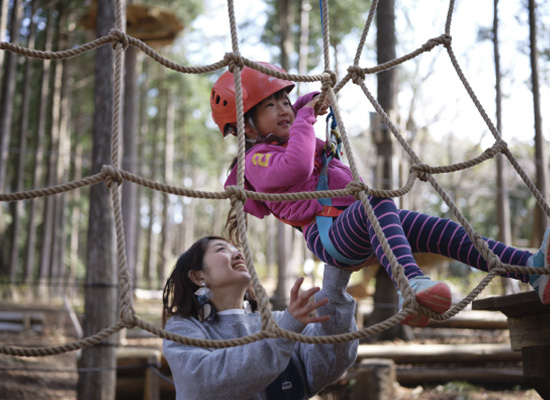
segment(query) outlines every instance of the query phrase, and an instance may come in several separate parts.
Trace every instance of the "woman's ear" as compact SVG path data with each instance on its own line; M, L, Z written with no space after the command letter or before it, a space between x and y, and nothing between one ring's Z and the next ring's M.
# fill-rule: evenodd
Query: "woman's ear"
M204 281L202 274L202 271L192 270L191 269L188 273L188 276L191 281L198 286L201 286L202 281Z

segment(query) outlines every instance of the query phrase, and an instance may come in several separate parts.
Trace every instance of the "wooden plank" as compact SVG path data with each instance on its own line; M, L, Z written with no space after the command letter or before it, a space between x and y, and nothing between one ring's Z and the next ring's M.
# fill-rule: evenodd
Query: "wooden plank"
M526 315L519 318L509 318L510 334L511 345L513 350L519 351L526 347L550 346L550 315L546 314L537 314L533 315Z
M348 375L348 379L354 379L355 383L351 388L349 396L349 400L382 400L391 399L395 397L396 367L393 361L388 359L370 359L361 361L360 366L354 370L353 374Z
M443 363L517 362L521 361L521 353L512 351L509 344L430 344L380 345L360 344L358 351L358 360L370 358L384 358L391 359L397 364Z
M507 319L505 315L491 311L483 310L468 310L462 311L450 319L443 321L432 320L427 326L431 328L445 328L468 329L485 329L489 330L500 329L508 329ZM356 315L357 327L362 328L369 318L373 310L373 305L369 302L358 302Z
M140 348L122 347L117 349L116 353L117 365L122 366L134 365L147 363L151 356L154 359L156 364L160 365L161 361L161 351L156 349L148 348Z
M117 393L122 396L133 396L135 399L138 394L142 394L142 400L158 400L160 397L160 378L147 366L151 364L161 366L161 351L156 349L146 348L131 348L124 347L117 349L116 354L118 367L125 366L143 365L142 368L123 370L119 370L117 374Z
M9 311L0 311L0 321L9 322L18 322L23 323L27 320L31 323L43 323L44 319L44 314L41 312L31 312Z
M40 312L30 312L8 311L0 311L0 331L15 332L20 332L31 329L37 332L43 332L42 326L44 318L44 314Z
M538 296L534 291L530 291L517 294L504 296L497 296L476 300L472 302L472 309L477 310L481 310L500 311L509 317L520 317L525 315L542 314L550 313L550 305L542 305Z
M504 384L511 386L526 383L521 367L508 367L504 368L490 367L473 367L463 368L451 366L453 367L416 367L408 368L398 367L396 370L396 379L399 384L405 386L414 386L427 383L443 383L453 381L463 381L480 384L497 384L501 386Z
M24 328L23 324L20 322L0 322L0 331L5 332L23 332Z
M550 358L550 346L540 346L536 347L526 347L522 348L523 362L523 373L527 383L532 386L533 386L543 399L550 399L550 364L548 361Z
M490 311L476 310L464 310L455 316L447 320L443 321L431 320L427 327L436 328L446 328L469 329L486 329L490 330L497 329L508 329L508 324L507 319L503 314Z

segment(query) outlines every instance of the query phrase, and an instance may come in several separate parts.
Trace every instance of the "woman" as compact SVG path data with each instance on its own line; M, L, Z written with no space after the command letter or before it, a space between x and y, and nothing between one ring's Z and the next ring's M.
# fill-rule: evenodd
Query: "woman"
M236 347L215 349L189 346L164 339L164 353L173 374L177 399L307 399L341 376L356 359L358 340L335 344L308 344L277 338L262 340ZM224 238L211 236L200 239L181 255L165 286L163 294L165 330L180 335L193 338L226 340L250 335L260 330L261 319L250 294L251 278L241 252ZM300 293L303 278L298 279L291 290L289 307L284 311L273 311L274 319L281 328L306 335L330 335L358 330L354 319L355 301L345 291L351 272L325 265L322 289L315 287Z

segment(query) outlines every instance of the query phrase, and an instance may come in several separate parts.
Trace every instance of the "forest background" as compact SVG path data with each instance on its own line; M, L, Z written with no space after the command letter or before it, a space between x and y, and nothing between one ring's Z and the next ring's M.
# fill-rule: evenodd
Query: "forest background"
M112 77L94 75L94 51L69 60L47 62L0 51L2 76L0 125L1 129L0 193L11 193L75 180L93 174L93 151L94 101L94 87ZM131 47L126 52L126 103L135 107L124 115L125 150L122 168L146 178L181 187L221 192L229 164L238 150L234 137L223 140L211 118L208 99L212 84L223 71L205 75L185 75L166 69ZM81 295L90 258L89 244L103 239L89 236L90 187L51 197L0 204L0 273L3 297ZM429 165L446 165L474 157L492 144L492 137L454 73L443 48L438 48L398 67L398 107L392 117L417 154ZM123 185L123 203L128 263L136 288L160 290L178 255L200 236L212 234L221 235L230 202L188 198L163 194L134 185ZM315 1L235 2L242 56L255 60L264 60L285 66L291 73L308 74L322 72L321 14ZM536 154L530 55L528 2L522 1L500 1L502 111L501 132L524 169L537 184L537 158L547 169L547 161ZM78 1L2 0L2 40L37 49L60 50L80 45L97 37L90 23L92 3ZM182 26L173 21L174 38L143 40L165 57L180 64L196 66L216 62L231 50L226 6L223 1L143 1L138 4L169 10ZM491 118L496 114L492 2L457 1L451 33L455 50L465 74ZM260 221L249 218L249 238L260 278L290 281L302 273L315 277L318 265L304 246L301 234L270 218ZM485 236L499 237L496 163L490 162L468 170L437 177L475 229ZM410 165L406 155L396 148L391 161L396 166L390 183L377 181L377 158L372 125L374 110L357 88L350 84L339 93L344 120L363 179L372 186L387 184L397 188ZM414 7L403 1L395 1L396 53L402 56L443 33L448 3L416 2ZM330 3L331 54L334 69L341 78L351 64L369 7L360 1L343 0ZM538 243L532 229L537 221L534 197L505 162L509 228L511 245L527 247ZM536 8L538 45L539 99L543 110L547 108L550 81L549 2L540 0ZM419 184L400 202L400 206L438 216L453 218L447 206L427 184ZM360 66L376 65L377 51L374 32L369 36ZM302 93L321 87L301 84L292 96ZM139 38L140 22L127 32ZM317 122L318 135L324 136L324 120ZM367 77L368 87L376 87L376 76ZM549 138L549 126L541 125L543 138ZM104 125L110 130L110 114L104 115ZM544 139L542 151L548 150Z

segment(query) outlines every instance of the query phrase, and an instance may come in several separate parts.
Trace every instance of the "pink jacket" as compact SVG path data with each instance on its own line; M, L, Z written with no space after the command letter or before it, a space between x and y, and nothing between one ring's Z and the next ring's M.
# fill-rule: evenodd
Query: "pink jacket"
M245 155L245 189L263 193L286 193L315 191L318 182L324 141L315 137L313 125L316 121L316 117L312 108L303 106L312 99L315 93L311 93L299 98L293 106L296 114L295 120L291 128L288 142L282 145L273 143L260 143L253 146ZM312 218L324 208L316 199L292 201L259 201L248 199L244 207L244 211L261 219L272 213L280 218L292 221L299 221ZM329 165L328 174L329 190L344 189L353 179L349 167L337 159L333 159ZM352 196L331 199L334 206L347 206L357 200ZM236 185L237 167L235 165L223 186Z

